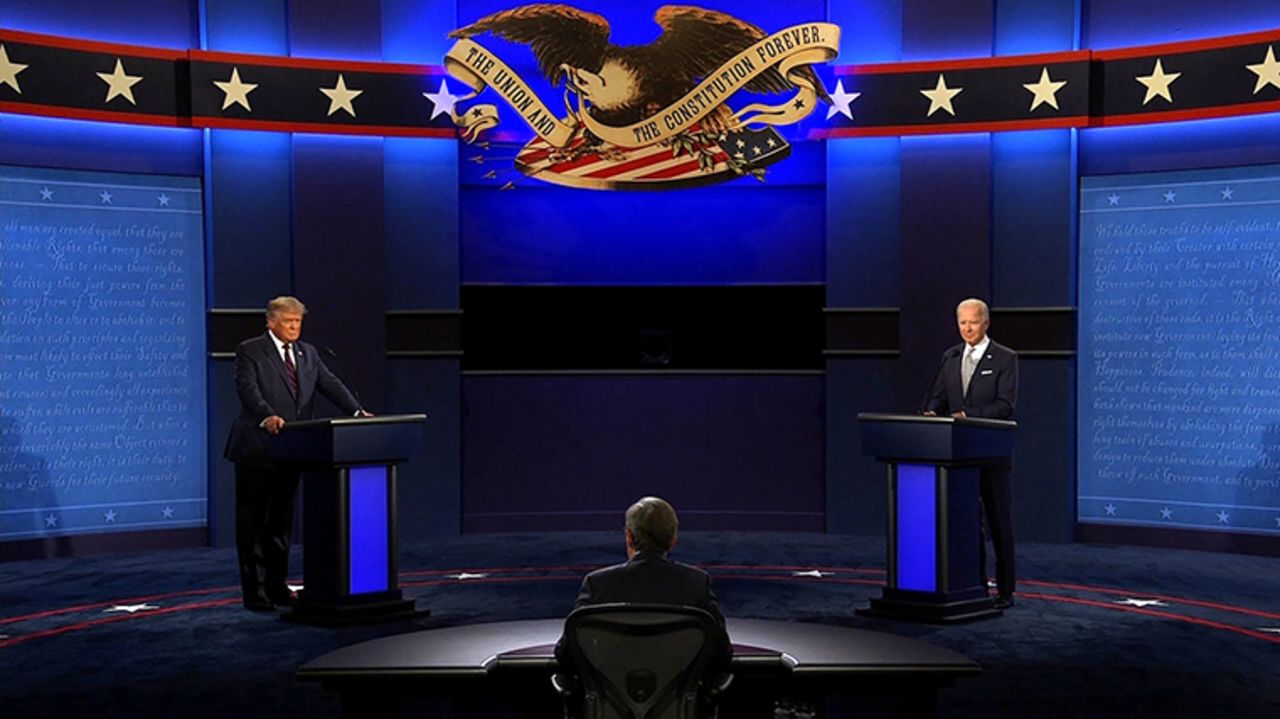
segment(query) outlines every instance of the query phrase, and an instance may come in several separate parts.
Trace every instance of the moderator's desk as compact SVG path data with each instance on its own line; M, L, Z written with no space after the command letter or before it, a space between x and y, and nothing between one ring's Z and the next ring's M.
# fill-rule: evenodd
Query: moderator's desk
M557 717L561 706L547 679L557 667L551 653L564 625L560 618L462 626L417 632L369 641L332 652L306 664L296 673L299 679L322 682L325 688L341 694L344 716L424 716L421 708L409 709L415 699L458 700L462 704L446 709L447 714L465 715L468 698L508 698L520 711L512 716ZM936 715L938 689L952 685L957 678L978 676L980 665L960 653L917 640L879 632L815 624L729 618L726 625L735 648L733 670L735 680L726 699L730 706L755 706L770 699L795 696L813 699L841 694L890 695L904 716ZM493 706L481 711L493 716ZM726 716L748 716L745 712Z

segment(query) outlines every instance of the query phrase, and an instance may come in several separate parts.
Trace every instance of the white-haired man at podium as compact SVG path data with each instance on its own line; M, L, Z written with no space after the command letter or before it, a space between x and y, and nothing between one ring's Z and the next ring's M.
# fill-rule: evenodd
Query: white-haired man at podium
M924 408L924 414L1012 420L1015 412L1018 383L1018 358L1014 350L993 341L987 334L990 324L989 308L983 300L970 298L959 302L956 311L958 330L963 342L950 348L944 353L941 367ZM996 559L997 608L1006 609L1013 605L1016 585L1016 566L1011 505L1011 460L1000 460L984 465L980 473L981 498L987 533L991 539ZM985 545L980 553L985 580Z

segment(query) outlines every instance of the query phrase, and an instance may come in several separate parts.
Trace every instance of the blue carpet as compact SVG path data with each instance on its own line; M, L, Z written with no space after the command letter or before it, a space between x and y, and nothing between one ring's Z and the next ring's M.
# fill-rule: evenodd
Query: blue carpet
M1159 549L1076 545L1019 545L1019 603L1002 618L955 626L916 625L854 616L883 582L884 546L880 539L816 534L688 533L672 555L711 570L726 616L826 623L901 634L955 649L979 661L984 675L942 691L941 714L947 717L1280 717L1280 559ZM328 629L296 625L240 608L233 549L205 549L0 564L0 716L10 719L76 712L95 717L338 717L339 701L318 686L292 678L298 666L328 651L379 636L460 624L560 616L568 613L583 572L622 558L621 533L485 535L406 545L401 550L402 588L432 613L425 619L367 627ZM856 713L846 705L833 706L827 716ZM301 556L296 553L291 566L300 574Z

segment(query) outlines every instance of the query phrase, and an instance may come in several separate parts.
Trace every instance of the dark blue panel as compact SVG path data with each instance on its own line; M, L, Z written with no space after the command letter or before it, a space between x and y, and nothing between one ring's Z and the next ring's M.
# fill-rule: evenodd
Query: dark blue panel
M294 135L294 260L296 293L315 313L309 316L303 337L322 347L332 347L341 361L325 361L339 374L375 413L384 406L386 328L385 305L386 246L384 236L383 156L381 139L322 135Z
M1277 18L1275 0L1233 0L1229 2L1212 3L1201 0L1083 0L1085 4L1082 28L1082 46L1096 50L1175 42L1275 29Z
M1074 302L1073 280L1074 276L1075 130L1048 130L1044 131L997 133L992 135L992 174L993 294L989 301L999 307L1071 306Z
M0 7L0 21L5 29L19 30L87 39L184 50L199 46L197 3L190 0L150 0L146 2L102 2L98 0L43 0L39 2L26 2L19 0L5 0Z
M835 62L839 65L862 63L882 63L896 61L902 58L902 0L878 0L862 2L849 2L845 0L832 0L827 3L827 20L841 27L841 41L840 54Z
M897 362L895 358L830 359L826 374L826 454L826 482L827 532L834 533L884 536L886 523L887 494L886 467L871 457L863 455L860 425L856 419L857 413L882 411L896 408Z
M460 493L461 453L461 384L458 359L394 358L388 361L388 411L392 413L426 413L424 447L421 455L398 467L398 498L400 534L405 539L457 536L460 532L461 504Z
M387 62L430 64L438 64L454 41L446 37L447 33L457 27L457 2L433 2L429 0L381 0L382 18L381 31L382 59Z
M827 229L827 271L828 307L895 307L899 304L901 273L900 240L901 190L900 143L898 138L868 138L828 143L828 183L826 195Z
M288 8L290 54L297 57L350 59L376 62L381 60L381 42L382 16L379 2L350 2L346 0L309 0L305 2L291 2Z
M235 547L234 480L234 465L222 456L224 447L234 420L241 409L234 382L234 362L229 359L223 360L211 360L208 376L209 434L209 542L214 547Z
M0 164L156 174L199 176L202 170L202 134L198 129L168 128L0 114L0 132L4 133L0 147Z
M624 507L645 494L664 496L678 508L684 529L736 529L822 531L824 514L823 441L824 384L822 376L499 376L467 375L464 379L463 531L568 530L618 528Z
M902 0L903 16L903 60L917 61L991 56L994 45L994 0Z
M291 201L291 140L288 134L231 130L208 130L209 164L208 188L210 225L215 239L211 247L210 306L215 307L264 307L269 298L290 292L293 284Z
M389 538L388 493L388 469L384 466L352 467L349 472L348 556L349 560L349 591L352 595L387 590L389 581L389 563L388 546Z
M1015 534L1019 541L1052 542L1073 542L1075 526L1075 472L1076 402L1075 358L1023 357L1019 364L1018 430L1016 436L1012 492Z
M386 292L389 309L454 308L458 307L459 258L458 223L458 184L457 151L453 141L387 138L384 143L387 259Z
M215 51L272 55L289 55L289 45L287 28L288 14L287 0L204 0L199 3L202 14L202 48Z
M899 464L897 470L895 562L897 572L895 589L931 592L937 591L937 469L931 465Z
M1280 114L1273 113L1257 116L1127 127L1083 129L1079 133L1079 171L1081 175L1110 174L1273 163L1280 162Z
M1080 0L1039 0L1035 2L995 2L995 55L1017 55L1064 51L1079 49Z

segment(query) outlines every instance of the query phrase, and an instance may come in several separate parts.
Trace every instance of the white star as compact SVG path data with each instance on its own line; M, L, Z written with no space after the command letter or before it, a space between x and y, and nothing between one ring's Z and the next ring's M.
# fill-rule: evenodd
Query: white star
M1221 511L1216 515L1219 523L1226 524L1229 522L1230 515L1225 511Z
M168 207L170 204L170 198L167 194L163 193L157 196L157 200L160 206L164 207Z
M1176 197L1176 193L1172 190L1167 190L1163 195L1164 199L1166 203L1173 203Z
M771 137L767 139L767 145L771 148L775 148L777 145L776 141Z
M734 154L735 159L742 160L746 159L745 158L745 154L740 151L734 153Z
M1234 191L1232 187L1227 187L1220 191L1223 200L1233 200Z
M1047 66L1042 68L1042 72L1038 82L1023 84L1024 89L1032 93L1033 97L1030 110L1033 111L1042 104L1048 104L1056 110L1060 109L1056 97L1056 93L1069 82L1067 81L1051 81L1048 71Z
M114 510L109 510L103 515L106 522L111 523L115 523L117 514Z
M144 77L126 75L121 61L118 57L113 73L95 73L98 77L108 84L108 89L104 103L108 103L117 96L124 97L129 103L137 105L132 93L132 86L141 81Z
M463 572L453 575L446 575L446 577L464 581L472 579L478 579L485 578L489 576L487 573L472 573Z
M745 148L746 144L742 139L738 139L736 142L736 146L740 149Z
M163 518L169 519L173 518L174 514L174 508L166 506L162 511Z
M758 156L761 155L762 151L760 147L758 146L752 146L751 149L753 153L753 154Z
M47 187L45 187L40 190L41 198L44 201L52 201L54 192Z
M1259 627L1258 631L1266 633L1271 633L1280 634L1280 627Z
M1172 519L1172 510L1167 507L1163 507L1160 511L1162 519L1167 520Z
M353 99L363 93L363 90L347 89L344 77L340 72L335 87L331 88L318 88L331 100L327 116L331 116L340 109L345 110L352 118L357 117L352 104Z
M794 571L791 573L793 577L804 577L821 578L827 576L834 576L835 573L831 572L823 572L819 570L811 570L807 571Z
M1145 607L1152 606L1161 607L1170 606L1161 600L1148 599L1127 598L1113 602L1119 605L1139 607Z
M851 120L855 119L850 106L853 101L860 97L861 93L857 92L850 93L845 91L843 87L842 80L838 80L835 92L831 93L831 105L828 109L826 119L830 120L834 115L839 114L843 115Z
M445 114L452 115L455 109L456 104L462 97L452 95L448 90L445 79L441 79L439 90L435 93L424 92L422 95L433 103L433 110L430 119L434 119L441 114Z
M140 611L149 611L159 609L157 605L144 604L124 605L115 605L103 610L103 613L113 613L122 612L134 614Z
M1118 206L1120 198L1116 193L1113 193L1107 197L1109 206Z
M1170 103L1174 102L1170 90L1171 83L1179 78L1182 73L1164 73L1161 60L1157 58L1152 74L1147 76L1139 76L1134 78L1147 88L1143 102L1144 106L1157 96L1162 97Z
M1107 516L1116 516L1116 512L1117 508L1114 504L1109 503L1103 507Z
M224 99L221 109L225 110L233 104L239 104L247 111L252 111L249 103L248 94L259 86L256 84L242 82L238 73L238 68L233 66L233 71L229 81L213 81L214 85L224 93Z
M5 46L0 42L0 86L7 85L11 86L19 95L22 92L17 79L17 75L29 67L29 65L16 63L9 60Z
M1258 77L1253 94L1257 94L1269 84L1280 89L1280 62L1276 58L1272 47L1268 46L1266 57L1262 63L1245 66Z
M56 515L50 514L45 517L44 520L47 527L56 527L60 518Z
M951 100L962 91L963 87L948 88L943 74L939 74L936 86L932 89L923 89L918 92L930 99L930 106L927 113L927 118L940 109L945 111L954 117L955 115Z
M113 195L108 191L104 189L100 194L102 204L113 204L112 199Z

